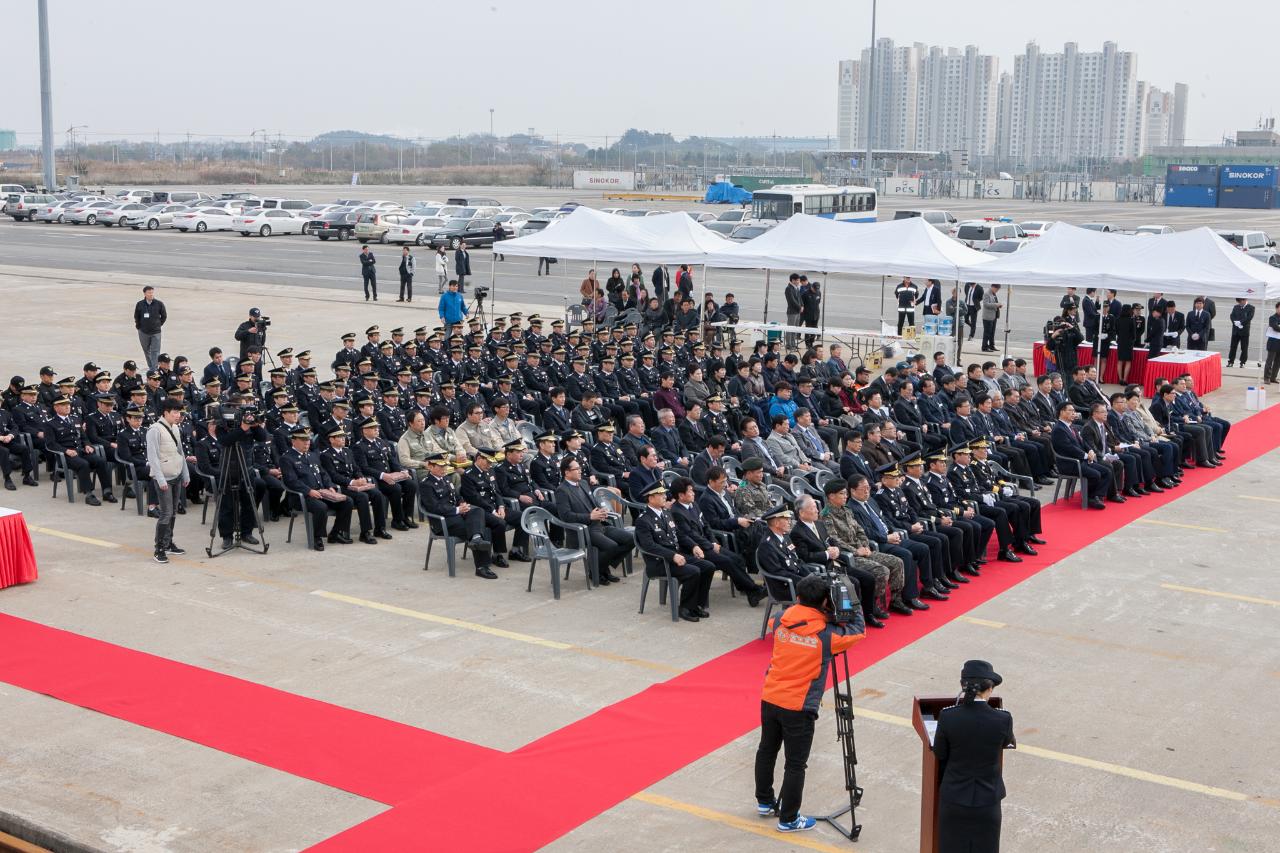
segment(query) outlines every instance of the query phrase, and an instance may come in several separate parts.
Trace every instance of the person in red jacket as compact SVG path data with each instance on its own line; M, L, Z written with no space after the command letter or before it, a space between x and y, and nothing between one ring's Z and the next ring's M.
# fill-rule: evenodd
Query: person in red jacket
M841 654L866 636L860 609L849 624L829 624L827 619L828 583L822 576L810 575L796 583L797 603L773 620L774 646L762 693L762 731L755 762L757 812L762 818L777 812L779 819L777 830L784 832L812 830L817 819L799 814L807 764L820 702L825 692L832 655ZM780 798L775 800L773 783L775 764L780 747L785 747L785 762Z

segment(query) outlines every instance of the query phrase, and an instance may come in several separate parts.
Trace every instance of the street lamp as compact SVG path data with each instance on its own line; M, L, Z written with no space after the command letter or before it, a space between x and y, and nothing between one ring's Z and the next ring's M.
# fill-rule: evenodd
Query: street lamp
M78 174L80 170L77 164L78 156L78 152L75 134L77 130L83 130L89 127L86 125L68 127L66 132L71 150L71 158L72 167Z

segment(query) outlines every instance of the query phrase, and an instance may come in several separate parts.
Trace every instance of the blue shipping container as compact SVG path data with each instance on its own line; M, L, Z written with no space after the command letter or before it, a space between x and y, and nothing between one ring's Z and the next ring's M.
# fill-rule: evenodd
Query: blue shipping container
M1187 186L1217 187L1219 178L1219 167L1215 165L1202 164L1194 165L1184 165L1172 164L1167 167L1166 185Z
M1164 200L1164 206L1195 207L1218 207L1216 188L1209 186L1190 186L1166 185Z
M1276 205L1277 192L1274 188L1258 186L1235 186L1222 188L1218 195L1218 206L1222 208L1253 209L1273 209Z
M1219 187L1240 186L1276 188L1280 177L1280 170L1273 166L1252 165L1234 166L1221 166Z

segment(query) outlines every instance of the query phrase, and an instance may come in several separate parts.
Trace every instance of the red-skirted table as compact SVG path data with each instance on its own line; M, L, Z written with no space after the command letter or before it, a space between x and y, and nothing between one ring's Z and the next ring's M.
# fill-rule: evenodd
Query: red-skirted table
M16 510L0 508L0 588L35 581L38 576L34 552L30 536L22 513Z
M1149 398L1153 396L1158 386L1162 381L1171 380L1184 373L1189 373L1193 380L1195 394L1200 395L1207 394L1220 388L1222 383L1222 369L1220 353L1207 351L1168 352L1148 361L1144 381L1144 395Z
M1032 344L1033 366L1036 377L1045 374L1046 364L1042 349L1044 345L1044 341L1037 341ZM1093 345L1088 343L1082 343L1077 346L1077 365L1087 365L1091 363L1093 358Z

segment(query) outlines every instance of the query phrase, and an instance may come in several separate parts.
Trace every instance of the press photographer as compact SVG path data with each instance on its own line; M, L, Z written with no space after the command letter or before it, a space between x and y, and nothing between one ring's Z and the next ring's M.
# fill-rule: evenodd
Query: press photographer
M261 347L265 352L265 346L267 331L271 324L271 317L263 316L259 308L254 307L249 310L248 319L239 325L234 336L240 345L239 359L244 362L249 356L249 349L254 346Z
M820 702L825 691L833 656L842 654L865 636L862 611L853 604L841 582L823 575L809 575L796 582L796 603L771 622L774 630L773 650L762 693L761 734L755 765L757 812L762 817L776 812L779 817L777 828L781 833L812 830L818 819L799 814L806 769ZM785 748L785 765L780 798L775 798L773 780L778 749ZM772 530L770 536L780 536Z
M259 412L249 398L237 396L226 404L209 406L206 416L217 425L215 431L221 450L221 462L216 498L218 506L218 531L221 536L221 548L225 551L240 543L257 546L261 542L252 534L255 527L260 527L255 510L252 474L248 464L254 442L269 442L269 435L261 423Z

